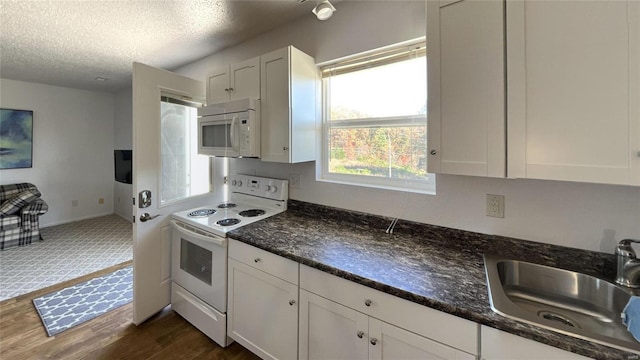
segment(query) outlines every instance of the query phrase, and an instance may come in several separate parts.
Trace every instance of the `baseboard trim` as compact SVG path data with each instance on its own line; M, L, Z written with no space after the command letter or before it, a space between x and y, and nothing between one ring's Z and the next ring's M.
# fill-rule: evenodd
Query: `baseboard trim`
M44 228L75 222L83 220L85 220L111 215L117 215L117 214L110 212L112 213L107 213L93 214L88 216L60 221L54 222L53 223L41 224L40 227L41 229Z

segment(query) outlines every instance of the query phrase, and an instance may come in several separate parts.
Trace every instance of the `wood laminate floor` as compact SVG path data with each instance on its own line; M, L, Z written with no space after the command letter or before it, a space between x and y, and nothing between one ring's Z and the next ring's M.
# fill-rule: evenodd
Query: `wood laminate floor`
M226 348L222 348L192 326L169 307L137 327L131 323L132 315L132 304L126 305L52 337L48 337L32 302L34 298L113 271L131 265L129 261L94 273L40 290L0 302L0 360L25 359L213 359L236 360L259 359L255 355L236 343Z

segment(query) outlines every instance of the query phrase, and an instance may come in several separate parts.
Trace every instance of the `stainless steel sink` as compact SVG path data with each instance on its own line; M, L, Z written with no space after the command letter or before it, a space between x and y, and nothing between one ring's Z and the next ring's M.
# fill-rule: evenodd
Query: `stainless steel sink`
M630 297L631 291L595 277L576 272L485 254L484 258L491 306L494 311L507 317L580 338L627 350L640 351L640 343L635 340L622 323L621 314Z

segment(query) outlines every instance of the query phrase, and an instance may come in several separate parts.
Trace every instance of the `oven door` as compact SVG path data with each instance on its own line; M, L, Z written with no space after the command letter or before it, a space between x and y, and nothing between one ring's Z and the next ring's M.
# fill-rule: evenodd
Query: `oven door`
M173 281L206 303L223 313L226 313L227 242L225 238L205 232L175 220L171 220L173 230L172 241L172 277Z

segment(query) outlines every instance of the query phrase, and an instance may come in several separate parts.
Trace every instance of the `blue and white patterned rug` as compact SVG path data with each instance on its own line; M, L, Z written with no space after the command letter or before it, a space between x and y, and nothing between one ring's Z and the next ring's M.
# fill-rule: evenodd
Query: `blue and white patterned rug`
M41 318L49 336L53 336L72 327L87 321L126 304L132 301L132 267L130 266L106 275L54 292L32 300Z

